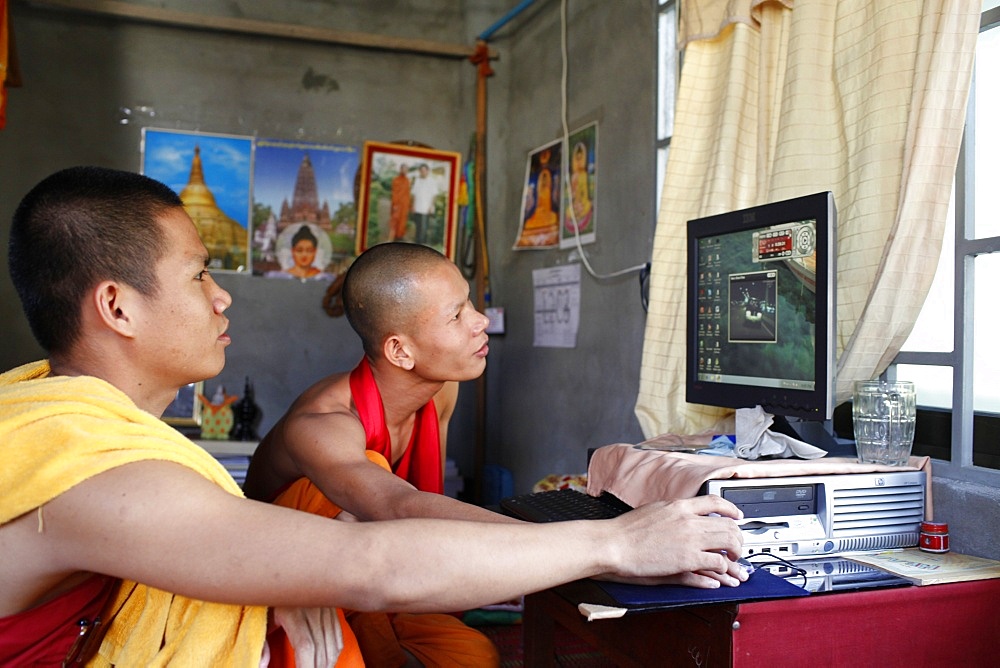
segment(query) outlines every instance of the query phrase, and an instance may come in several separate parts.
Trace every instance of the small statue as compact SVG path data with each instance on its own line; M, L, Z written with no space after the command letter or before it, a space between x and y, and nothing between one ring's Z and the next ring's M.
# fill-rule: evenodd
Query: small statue
M254 389L248 376L246 377L244 395L234 406L235 422L229 435L230 439L234 441L258 441L257 427L262 416L262 411L254 400Z
M204 405L205 409L202 415L201 438L208 440L227 440L234 423L233 409L229 406L239 399L234 395L226 395L224 386L219 385L211 400L199 393L198 398Z

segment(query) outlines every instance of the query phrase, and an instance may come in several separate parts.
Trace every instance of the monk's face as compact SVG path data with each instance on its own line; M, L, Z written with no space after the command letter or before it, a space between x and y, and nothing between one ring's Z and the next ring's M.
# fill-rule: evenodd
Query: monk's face
M232 303L231 296L217 284L206 269L208 254L191 219L179 206L163 214L157 222L163 226L167 249L156 265L158 291L155 296L143 298L134 323L137 329L134 339L138 354L155 361L156 382L175 388L199 380L216 376L225 364L225 348L229 345L228 318L222 314Z
M475 379L484 372L488 350L488 336L485 331L489 321L487 317L476 310L469 297L469 285L455 265L450 262L441 262L426 270L417 283L417 297L408 338L411 345L415 362L414 370L423 377L435 381L461 381Z

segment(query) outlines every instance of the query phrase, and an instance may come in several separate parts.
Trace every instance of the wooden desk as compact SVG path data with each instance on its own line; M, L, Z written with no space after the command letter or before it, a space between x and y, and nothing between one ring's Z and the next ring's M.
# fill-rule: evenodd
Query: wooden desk
M771 600L739 604L720 604L683 607L643 613L630 613L621 618L587 622L575 607L579 601L593 601L587 594L595 585L586 581L571 584L526 596L524 613L525 666L554 666L553 627L557 623L596 648L621 667L678 666L831 666L982 666L995 665L1000 655L1000 579L971 582L857 591L846 593L820 593L801 598Z

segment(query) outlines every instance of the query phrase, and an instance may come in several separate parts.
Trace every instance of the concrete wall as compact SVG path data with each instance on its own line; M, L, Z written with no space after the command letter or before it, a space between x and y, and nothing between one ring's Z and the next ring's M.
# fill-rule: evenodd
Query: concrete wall
M515 471L515 489L525 491L546 474L585 472L587 449L616 442L635 442L643 438L634 414L645 321L637 272L609 280L596 279L582 269L579 335L575 349L534 347L532 270L578 262L577 250L511 251L516 239L528 153L562 136L560 79L562 74L559 2L539 4L508 38L497 40L507 54L499 70L509 77L507 107L499 113L510 121L491 123L490 231L493 302L506 308L507 333L492 342L489 387L489 458ZM649 258L655 219L655 33L654 2L609 3L569 2L567 116L570 132L596 120L598 125L597 243L584 246L584 253L597 274L603 275L645 263ZM497 149L504 151L505 161L498 163Z
M412 140L440 149L466 152L475 126L475 67L466 60L156 25L12 2L12 19L24 81L23 87L9 90L7 128L0 133L0 243L6 249L11 213L19 200L34 183L55 170L75 164L95 164L138 171L142 126L361 146L364 141ZM230 311L232 339L225 372L205 385L209 391L222 382L230 393L242 394L244 378L250 376L263 411L262 434L301 390L328 373L351 368L361 356L360 344L344 318L330 318L321 308L325 284L272 280L243 274L215 273L220 284L234 295ZM455 3L447 0L356 2L265 1L219 2L135 2L182 12L314 26L393 37L473 45L473 35L489 26L507 7L501 0ZM0 367L5 369L43 356L29 330L8 277L6 250L0 267ZM460 469L471 472L471 389L462 392L463 412L452 429Z
M145 126L349 144L407 139L465 153L475 126L475 67L461 60L160 26L73 13L15 1L12 16L26 86L9 91L8 128L0 133L0 243L6 246L12 209L30 186L59 167L87 163L138 170L140 127ZM634 412L645 320L637 275L601 280L582 272L581 323L576 349L535 348L534 341L532 269L577 263L576 251L514 251L527 155L560 136L560 2L539 0L494 35L489 45L501 55L488 82L487 215L492 304L506 308L507 334L493 337L486 381L486 460L512 470L516 492L526 491L545 474L584 472L587 448L642 439ZM598 120L597 242L584 250L598 274L642 264L649 258L657 199L654 189L655 2L573 0L568 9L568 121L571 130ZM234 295L228 368L207 387L223 382L231 392L241 392L244 376L252 377L268 429L296 394L323 375L352 367L362 352L344 319L328 317L320 307L325 286L220 273L217 280ZM504 0L447 1L171 0L134 0L138 4L217 16L250 18L469 45L515 4ZM953 549L992 557L1000 530L997 488L934 479L936 518L951 523ZM40 357L7 276L5 252L0 263L0 369ZM466 476L474 471L475 384L466 385L450 433L450 451ZM124 125L122 108L136 111Z

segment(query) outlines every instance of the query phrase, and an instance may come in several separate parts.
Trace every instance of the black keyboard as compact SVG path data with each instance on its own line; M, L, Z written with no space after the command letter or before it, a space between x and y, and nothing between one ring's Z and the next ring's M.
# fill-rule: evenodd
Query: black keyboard
M608 492L597 497L572 489L555 490L518 495L500 500L500 506L505 512L515 517L536 523L588 519L608 519L616 517L633 508Z

